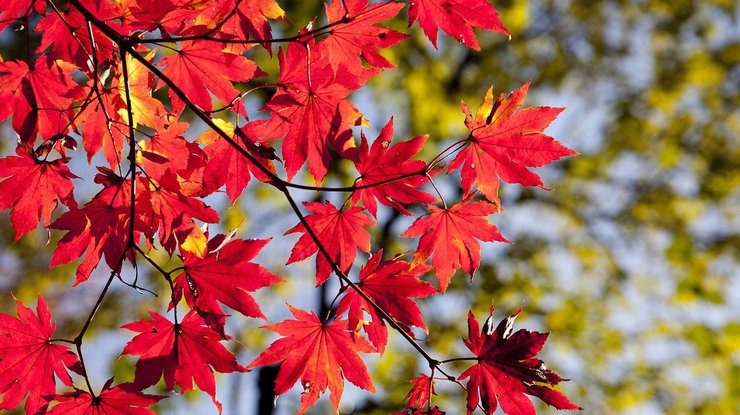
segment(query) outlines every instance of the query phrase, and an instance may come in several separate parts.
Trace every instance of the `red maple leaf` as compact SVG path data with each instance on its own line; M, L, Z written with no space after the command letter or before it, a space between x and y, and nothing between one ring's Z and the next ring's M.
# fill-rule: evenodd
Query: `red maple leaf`
M409 36L387 28L375 26L379 22L393 18L403 7L403 3L388 2L368 5L368 0L348 0L343 2L339 1L325 4L328 23L333 25L328 36L319 43L322 54L325 54L332 69L336 73L340 65L346 66L350 73L359 73L362 67L361 56L370 66L385 68L394 68L393 64L380 54L377 49L390 47L405 39Z
M494 7L486 0L412 0L409 6L409 25L413 24L418 18L420 25L427 37L436 48L437 46L437 33L439 28L460 42L476 50L481 50L472 28L476 27L481 29L497 31L509 35L509 31L504 27Z
M148 177L160 180L168 173L176 173L180 186L191 170L205 166L206 158L204 151L197 144L187 141L183 136L188 129L189 125L183 122L164 123L162 119L155 119L155 133L149 140L139 140L140 153L144 160L142 167Z
M310 70L310 83L307 69L308 55L307 48L314 48L311 40L306 46L291 43L286 50L281 49L279 59L281 71L279 81L284 87L278 91L263 108L270 112L272 117L260 131L266 139L284 138L282 149L288 179L291 180L302 166L308 161L308 169L317 182L321 182L327 173L331 158L329 150L330 146L341 155L353 145L350 126L368 125L367 121L347 99L350 93L361 86L379 70L364 69L359 73L351 73L342 66L338 74L334 74L327 62L317 59L318 54L312 55Z
M155 13L159 16L147 16L139 21L150 25L155 21L159 29L164 28L167 33L184 36L205 34L227 17L234 7L234 0L211 0L205 3L201 0L193 0L163 1L157 3L157 7L153 7L145 1L139 0L141 11ZM155 30L153 27L148 30Z
M149 23L162 21L166 29L171 33L177 33L185 35L199 35L209 32L215 37L232 40L247 40L250 36L256 40L267 40L272 39L272 28L269 20L280 19L285 19L285 13L275 0L253 0L247 1L225 0L217 0L209 2L208 7L203 7L203 0L187 0L178 2L163 12L165 16L161 18L155 16L142 19ZM254 46L250 44L229 43L225 50L236 53L241 53ZM261 43L270 52L271 42ZM218 31L212 32L218 24Z
M56 344L51 341L56 326L47 305L39 295L36 314L16 299L18 318L0 313L0 391L3 395L0 404L0 409L9 410L15 409L28 394L25 406L26 413L30 415L44 412L48 403L44 397L54 394L56 390L55 375L64 385L71 386L72 382L68 370L82 374L82 368L76 355L70 350L68 345Z
M509 415L536 415L534 405L525 394L535 396L557 409L581 410L560 392L550 388L564 380L545 366L542 360L535 358L547 339L548 333L531 332L523 329L513 332L513 323L522 308L511 316L501 321L494 330L492 317L493 306L482 330L471 311L468 315L469 334L464 343L478 359L477 363L461 374L460 380L467 379L467 413L471 414L480 403L486 414L493 414L499 403L503 412Z
M412 387L405 397L408 407L413 408L421 408L424 406L429 404L431 395L436 395L434 384L434 379L424 374L420 374L419 376L410 380L413 385Z
M234 18L230 20L224 25L222 34L228 34L236 38L245 39L247 35L257 40L267 40L272 39L272 28L269 20L280 19L285 19L285 12L275 0L252 0L239 2L237 12ZM262 44L269 50L271 43ZM230 0L229 3L233 3L235 0Z
M3 104L0 108L0 122L13 115L12 126L23 142L33 142L36 138L36 133L40 134L42 139L46 140L58 134L63 134L68 130L72 114L72 102L79 97L81 90L71 77L74 66L55 61L47 55L42 55L31 68L23 61L0 62L0 100Z
M304 202L304 206L312 213L305 218L308 224L340 270L347 272L355 259L358 248L365 252L370 252L370 235L364 227L373 226L376 222L361 212L365 209L357 206L353 206L347 209L339 210L328 201L323 204L316 202L312 203ZM318 247L301 222L299 223L284 234L299 232L304 233L293 248L287 264L304 260L318 251ZM332 267L323 254L319 253L317 257L317 286L325 282L332 271Z
M94 26L91 27L94 35L94 40L92 44L87 28L87 22L84 16L77 10L73 8L66 10L61 10L57 13L49 13L39 21L33 31L41 33L41 41L35 52L40 54L48 50L50 56L73 64L81 70L89 73L92 67L89 63L91 53L90 48L93 43L99 61L107 61L112 59L116 51L115 43ZM106 1L84 0L85 5L101 19L107 20L109 25L117 30L123 29L113 20L119 17L111 3Z
M279 395L286 393L300 378L303 390L299 415L316 402L320 395L329 389L331 402L336 412L343 392L345 378L357 386L371 392L375 391L372 381L365 365L358 353L374 352L373 347L362 337L354 335L348 328L348 321L337 318L331 324L322 323L314 313L308 313L302 310L288 306L296 320L287 320L265 327L283 336L257 357L247 368L275 364L283 361L275 383L275 393Z
M203 391L208 393L221 412L221 404L216 399L216 387L213 370L223 373L245 370L236 361L236 357L220 343L222 336L209 328L204 320L194 311L189 312L177 326L156 312L148 312L154 320L145 320L124 325L124 328L140 333L127 344L121 354L141 356L136 365L135 384L142 388L156 384L163 375L167 390L173 390L175 384L179 385L182 392L193 390L193 381Z
M85 254L85 258L77 268L75 285L87 280L104 255L108 266L114 269L121 264L117 263L124 252L128 239L128 232L130 217L130 204L131 182L104 168L98 168L102 173L95 176L95 182L103 185L104 189L81 209L72 209L62 215L48 227L68 231L59 242L52 258L49 268L75 261ZM138 216L136 229L145 228ZM139 240L139 232L135 231L134 240Z
M243 56L222 51L211 42L199 41L184 41L181 45L181 49L174 54L164 58L160 63L166 66L162 72L179 85L182 90L197 106L206 111L210 111L212 106L210 91L224 104L228 104L239 95L239 91L233 86L231 82L246 82L257 76L265 75L254 62ZM180 100L170 88L170 95L174 102Z
M174 279L175 289L175 296L177 300L184 294L187 304L203 316L206 322L211 323L210 318L224 315L219 302L247 316L265 318L258 305L249 293L259 289L283 281L266 269L254 263L250 262L270 240L231 240L228 236L218 235L208 242L206 255L202 258L188 253L183 253L184 271ZM217 331L223 332L223 321L218 324L208 324Z
M408 160L421 150L429 135L419 136L407 141L390 146L393 134L393 121L392 117L369 148L363 132L361 144L357 153L355 164L360 176L356 182L356 186L374 186L360 189L352 193L352 199L355 204L360 200L367 209L373 216L377 218L377 205L376 200L383 204L394 208L407 215L412 215L402 204L421 203L427 204L437 202L436 198L428 193L417 188L429 181L427 177L422 173L426 166L426 162L419 160ZM403 176L409 176L398 180L392 180Z
M38 0L14 0L5 3L0 11L0 32L9 25L13 24L16 20L13 19L23 20L23 16L29 16L32 11L41 12L45 9L45 2Z
M96 153L102 149L105 157L112 169L120 165L124 142L124 137L128 132L118 111L125 106L117 88L117 82L114 78L111 88L101 88L98 94L94 94L91 98L92 102L88 103L77 115L77 121L82 127L82 141L88 157L88 163Z
M136 127L139 123L154 128L156 125L156 120L167 113L162 102L151 96L155 83L154 75L141 63L130 54L126 54L126 66L128 70L128 93L130 96L130 105L133 119L132 122ZM121 99L124 101L124 108L119 109L119 115L123 118L124 123L128 124L128 113L125 107L128 103L125 79L124 81L123 62L122 60L117 71L118 75L118 88ZM145 60L152 61L156 53L156 49L148 52L144 57Z
M472 194L450 208L439 208L435 206L427 206L432 212L428 215L417 219L401 236L406 237L421 236L418 247L414 255L414 263L418 263L433 255L432 263L442 292L445 292L456 269L461 268L471 276L479 266L481 258L479 240L491 242L497 241L508 242L498 231L496 227L490 224L484 217L496 212L496 206L483 201L472 201Z
M158 229L160 243L171 254L178 244L182 249L185 242L175 231L184 227L189 227L193 218L209 223L216 223L220 220L218 213L200 200L196 198L185 196L177 175L169 170L157 180L148 178L144 184L146 188L141 190L141 195L137 199L137 211L143 215L147 230L154 231ZM153 237L150 231L149 237Z
M466 117L466 125L471 131L467 147L461 151L448 167L448 172L458 169L462 166L462 184L464 192L469 192L473 185L477 183L479 191L491 201L498 204L499 178L508 183L519 183L525 186L544 186L539 176L528 169L528 167L539 167L566 156L578 154L542 132L565 108L538 107L520 108L525 99L529 83L525 83L522 87L505 98L502 93L494 102L492 88L488 90L483 103L478 108L474 118L464 102L462 107Z
M0 178L7 177L0 184L0 210L11 208L11 219L15 232L15 241L37 227L41 220L45 226L50 223L52 214L58 205L57 199L74 210L77 206L73 194L74 186L71 179L78 177L71 173L66 164L69 159L61 158L53 161L39 160L32 151L23 145L19 145L16 150L17 156L11 156L0 159Z
M106 383L100 392L94 397L87 391L78 390L63 394L54 396L53 401L59 402L49 411L48 415L157 415L149 407L165 397L143 393L137 390L130 384L112 386L113 379L111 378Z
M94 199L80 209L71 210L65 213L49 226L51 229L68 230L58 244L49 267L51 268L77 260L86 252L85 258L77 268L75 285L87 280L105 254L106 262L112 269L116 268L119 260L125 249L128 236L129 211L123 207L113 207L100 199Z
M430 269L423 265L411 269L408 263L395 258L389 261L381 262L382 250L371 257L360 272L359 280L356 284L379 306L398 322L402 328L411 333L410 327L414 326L426 330L420 310L412 298L423 298L437 293L437 289L417 277ZM337 314L348 311L349 326L355 329L363 328L372 344L382 354L387 343L388 330L382 318L374 307L365 300L353 289L347 289L338 305ZM368 314L372 320L365 322L364 313Z
M208 158L203 175L205 187L215 190L226 184L226 193L232 203L240 196L248 184L252 174L261 181L268 181L269 177L235 148L214 131L207 131L199 137L198 141L206 145L203 150ZM267 145L254 140L253 135L244 131L249 129L249 125L243 129L235 129L233 125L223 120L215 119L214 121L225 132L233 137L238 137L234 140L246 151L254 156L270 171L274 172L275 168L271 160L274 158L273 149ZM251 147L256 151L250 151Z

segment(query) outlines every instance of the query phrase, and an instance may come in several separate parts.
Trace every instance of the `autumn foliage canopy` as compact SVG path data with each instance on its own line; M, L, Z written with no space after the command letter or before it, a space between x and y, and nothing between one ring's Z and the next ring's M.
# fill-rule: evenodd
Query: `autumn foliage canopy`
M314 22L291 22L275 0L48 1L7 0L0 12L0 31L19 23L40 34L40 45L23 60L0 61L0 121L8 120L18 138L16 154L0 159L0 209L9 210L16 240L42 227L62 239L48 247L54 252L49 267L77 263L74 286L108 275L97 302L75 338L57 338L51 312L41 295L34 310L17 301L17 316L0 315L0 410L24 406L26 414L152 414L152 406L165 397L152 393L154 384L181 391L197 389L209 394L217 408L215 372L247 372L261 366L281 363L274 390L281 395L301 383L300 414L327 392L336 411L347 381L372 393L376 389L362 356L384 352L390 333L408 341L430 369L411 380L403 414L443 414L434 401L435 383L455 382L467 396L467 412L493 413L499 405L507 415L534 415L533 396L558 409L579 409L553 387L563 380L536 357L549 334L512 328L517 312L495 325L490 315L483 324L469 314L466 356L432 357L417 337L427 329L416 299L444 294L458 269L472 276L481 263L481 242L507 242L488 218L502 211L498 195L499 182L545 187L533 169L574 153L543 132L563 108L526 107L527 83L508 95L487 91L476 111L461 105L469 133L427 160L417 160L429 137L394 138L393 120L369 120L348 98L375 76L395 66L382 52L407 39L417 23L435 48L439 29L467 48L480 49L473 29L509 33L488 0L411 0L408 5L397 1L332 0ZM283 232L299 236L285 263L315 261L315 285L338 278L335 306L326 316L288 305L292 318L264 326L277 338L250 363L240 363L227 346L231 340L226 324L230 314L266 319L252 292L284 281L254 260L270 239L238 239L233 231L213 235L205 225L220 223L219 213L202 200L215 192L224 192L232 203L244 197L248 183L272 189L286 199L297 223ZM112 284L141 288L120 275L125 264L150 268L168 284L169 310L122 326L133 337L121 352L136 359L134 379L111 379L100 390L91 386L82 342ZM422 212L403 233L416 249L390 257L375 247L371 235L381 208L412 216ZM80 180L69 162L84 157L99 170L91 181L99 191L90 199L81 200L74 192ZM348 187L325 187L325 177L340 159L354 165L356 180ZM456 181L463 191L460 200L444 200L434 181ZM269 99L259 111L247 111L246 97L257 90L269 90ZM404 12L408 15L409 34L385 27L384 22ZM183 265L172 270L154 260L153 250L179 257ZM259 53L277 60L278 72L268 74L253 61ZM346 198L341 206L312 198L332 192ZM370 122L383 127L377 137L366 136ZM466 370L454 374L449 363L466 363ZM195 125L202 133L195 139L185 139Z

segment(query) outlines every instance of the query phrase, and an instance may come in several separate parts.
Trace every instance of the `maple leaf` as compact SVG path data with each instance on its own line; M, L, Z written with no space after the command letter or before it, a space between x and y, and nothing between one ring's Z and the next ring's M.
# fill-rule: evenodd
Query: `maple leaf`
M53 400L59 402L49 411L47 415L157 415L149 407L165 397L161 396L146 394L134 389L131 384L124 384L111 387L114 379L110 378L97 395L93 396L87 391L77 390L63 394L54 396Z
M272 39L272 30L269 19L285 19L285 12L275 0L252 0L250 1L241 1L238 6L236 17L234 20L239 30L232 32L238 34L243 33L251 35L255 40L267 40ZM266 42L265 46L269 51L270 44Z
M236 357L220 343L222 336L208 327L206 323L195 311L190 311L177 326L157 313L150 311L149 313L153 320L145 320L124 325L122 327L139 333L125 347L122 354L141 356L136 365L135 384L139 387L143 388L156 384L162 376L168 390L173 390L175 384L179 385L182 392L193 390L193 381L203 391L209 394L220 413L222 405L216 399L216 386L213 370L222 373L228 373L245 369L236 362Z
M220 0L210 2L209 7L202 7L202 0L188 0L185 4L181 2L173 7L166 17L173 20L172 26L179 30L183 29L190 34L202 33L213 30L219 24L218 30L214 35L224 39L235 40L248 40L250 36L254 39L259 41L272 39L272 31L270 20L286 20L284 11L275 0L252 0L248 1ZM224 50L233 53L240 54L252 47L252 44L229 43ZM190 16L186 18L193 21L193 25L183 24L185 19L180 16ZM271 52L271 42L265 42L260 44ZM153 21L160 21L156 17ZM183 10L189 8L193 10Z
M421 236L418 247L414 255L414 264L421 262L433 255L432 263L442 292L445 292L456 269L461 268L471 276L479 266L481 258L479 240L490 242L508 242L498 231L496 227L490 224L484 217L496 212L496 206L483 201L472 201L473 194L470 194L460 202L450 208L439 208L435 206L427 206L431 213L427 216L418 218L401 236L406 237Z
M427 204L437 202L436 198L428 193L417 189L429 180L422 172L426 169L426 162L419 160L408 160L421 150L429 135L419 136L407 141L390 146L393 134L393 119L391 118L370 148L363 132L361 144L357 152L355 164L360 176L356 182L356 186L373 186L359 189L352 194L352 199L355 204L361 199L363 204L373 216L377 218L377 205L376 200L383 204L394 208L407 215L412 215L402 204L419 203ZM392 180L401 176L409 176L402 179Z
M476 27L481 29L497 31L509 35L509 31L504 27L494 7L486 0L414 0L409 3L408 22L410 27L417 19L426 36L436 48L437 44L437 33L439 28L460 42L476 50L481 50L472 28Z
M219 235L208 241L206 254L203 258L187 253L183 254L184 271L174 278L176 300L184 294L188 305L199 313L208 323L211 315L219 316L224 314L219 302L247 316L264 318L259 306L248 293L282 281L266 269L254 263L250 262L270 240L229 240L229 236ZM223 332L223 324L214 325L208 324L217 331Z
M413 408L420 408L429 404L431 395L436 395L433 378L430 377L424 374L420 374L419 376L410 380L413 385L409 392L407 394L405 398L408 402L407 403L408 407Z
M361 270L359 281L355 284L378 305L399 323L402 328L411 334L410 326L414 326L426 330L419 308L411 298L423 298L437 293L437 289L417 277L430 269L424 264L412 269L408 263L395 258L389 261L381 261L382 255L382 250L372 256ZM348 315L350 327L357 329L361 327L365 330L371 343L382 355L387 341L388 332L384 321L375 308L364 299L353 289L347 289L338 305L337 314L348 311ZM365 322L364 313L368 314L371 318L371 322Z
M140 151L138 155L141 156L143 167L147 176L161 181L167 173L176 174L182 192L183 176L188 176L188 171L202 167L206 164L205 154L198 144L187 141L183 136L189 127L188 123L180 122L166 123L159 119L155 119L155 134L148 140L139 141Z
M222 103L227 104L239 95L239 91L233 86L231 82L246 82L257 76L267 75L260 70L255 63L243 56L226 52L214 47L213 42L183 41L180 49L175 54L166 57L159 63L166 66L162 72L179 85L182 90L197 106L206 111L211 111L212 107L211 97L209 91L213 93ZM173 90L169 89L172 102L179 101Z
M33 67L21 61L0 62L0 100L3 104L0 109L0 122L14 114L12 122L13 128L24 142L34 143L37 132L45 140L67 131L72 115L72 102L80 97L81 90L71 77L74 67L61 61L55 61L46 54L37 59Z
M14 23L15 19L21 19L25 16L28 16L33 11L41 13L45 8L44 2L37 0L13 0L5 3L0 11L0 31L4 30L10 24Z
M472 312L468 313L469 334L464 343L478 359L477 363L461 374L460 380L469 379L467 383L467 411L468 415L474 411L479 401L486 414L493 414L499 403L503 412L509 415L536 415L534 405L524 394L535 396L557 409L581 409L561 393L549 387L556 385L564 380L547 368L541 360L535 357L546 341L548 334L521 329L513 333L513 324L522 307L511 316L501 321L494 330L492 321L493 306L482 330Z
M458 154L448 167L448 173L462 167L462 184L464 192L469 192L473 185L477 183L479 191L492 202L499 204L498 194L499 178L508 183L518 183L523 185L544 187L540 177L527 167L539 167L565 156L578 154L542 132L565 108L538 107L520 108L524 101L529 85L527 83L506 98L501 94L494 102L492 87L487 92L483 103L478 108L474 118L464 101L462 107L466 117L466 126L472 131L468 141L469 145Z
M330 146L341 155L353 145L350 127L362 125L368 126L368 122L356 108L346 99L352 91L360 87L379 71L368 69L354 75L341 66L339 73L335 75L328 64L319 60L312 56L310 70L310 83L307 74L307 48L313 48L313 42L308 42L306 47L291 42L286 51L281 49L279 57L281 71L279 81L285 87L277 91L263 109L269 111L272 116L259 132L268 140L284 137L282 149L288 179L291 180L302 166L308 161L308 169L318 184L326 175L331 159L329 150Z
M119 260L126 249L130 218L131 181L117 175L110 169L99 167L100 174L96 175L94 181L105 187L81 209L73 209L63 214L48 227L52 229L68 230L57 245L49 268L75 261L85 254L85 258L77 268L75 285L87 280L104 255L108 266L113 269L120 265ZM137 214L134 229L134 242L140 239L140 229L147 228ZM142 186L137 186L137 197L138 199ZM132 252L127 252L131 260Z
M113 207L102 201L94 199L82 208L71 210L65 213L49 226L52 229L66 230L69 232L63 236L56 248L49 268L65 264L78 259L87 251L85 258L77 268L75 285L87 280L105 254L106 262L112 269L116 268L118 260L125 250L128 231L129 211L122 207Z
M104 156L113 169L120 164L122 151L124 146L124 137L129 131L122 131L123 125L123 120L117 112L125 106L115 85L110 88L104 88L97 94L93 95L94 102L87 103L77 115L77 122L82 125L82 141L88 157L88 162L91 163L92 157L103 148Z
M131 99L132 124L136 126L140 123L149 127L155 127L155 119L167 113L162 103L150 95L154 86L154 77L145 66L129 54L126 54L126 64L128 71L128 86ZM119 68L118 88L120 96L124 103L128 105L128 101L126 97L126 84L124 81L123 67L122 62ZM118 111L120 116L126 124L129 124L128 113L125 106ZM143 56L145 60L150 61L154 58L156 50L152 50Z
M25 405L26 414L32 415L43 412L48 404L44 397L54 394L56 390L55 375L64 385L71 386L72 382L68 370L82 374L82 369L77 357L66 344L54 344L51 340L56 327L46 303L39 295L36 314L17 299L17 318L4 314L0 314L0 392L3 396L0 402L0 409L11 410L17 407L28 394Z
M167 252L172 253L178 244L183 248L182 244L184 240L177 237L176 230L182 227L189 227L192 217L207 223L217 223L219 219L219 214L199 199L183 195L181 185L176 174L169 170L157 180L150 178L146 182L147 188L141 190L142 194L137 199L137 211L143 213L147 227L151 232L158 229L160 241ZM150 233L149 237L154 237Z
M162 16L153 18L149 17L145 20L149 23L156 21L159 25L165 29L167 33L181 35L196 35L206 33L210 30L215 28L218 23L225 19L234 7L233 0L212 0L205 3L201 0L185 0L171 1L161 2L163 4L158 12ZM147 3L142 10L151 10L151 8Z
M343 272L347 272L355 259L358 249L370 253L370 235L364 227L373 226L376 222L361 212L365 209L357 206L353 206L347 209L339 210L328 201L323 204L316 202L304 202L304 206L313 214L305 216L305 220L313 231L318 239L328 252L332 260ZM296 225L284 234L300 232L304 233L293 248L287 264L304 260L318 251L318 247L301 222ZM325 282L332 271L332 267L323 254L319 253L316 262L317 273L316 278L318 286Z
M207 131L199 137L198 141L207 145L203 149L208 160L203 174L205 186L211 189L217 189L224 185L226 186L226 193L232 203L240 196L248 184L252 174L262 181L270 180L258 167L246 159L246 157L214 131ZM275 168L271 160L274 156L269 154L274 150L265 144L253 141L252 134L248 134L240 129L236 129L231 123L218 119L213 120L224 132L233 137L236 136L240 138L235 140L242 148L257 158L265 168L273 172ZM254 151L249 151L250 146L258 151L262 149L268 153L264 157Z
M116 2L119 6L119 15L122 21L130 31L140 29L146 31L153 31L162 28L167 14L172 11L177 9L179 3L184 6L188 3L185 1L178 1L177 4L172 0L165 0L154 2L146 0L129 0L126 2Z
M57 199L72 209L77 207L73 194L74 186L71 179L78 177L71 173L66 164L68 160L63 158L51 161L39 160L31 150L20 144L16 149L17 156L11 156L0 159L0 178L7 178L0 183L0 210L11 208L11 219L15 232L15 241L25 234L35 229L41 220L45 226L50 223L52 214L58 205Z
M357 386L371 392L375 391L372 381L365 365L358 353L362 352L367 353L374 351L373 347L362 337L353 335L347 324L347 320L337 318L330 324L322 323L315 314L288 306L296 320L287 320L265 327L283 336L272 344L247 366L248 369L282 362L275 384L275 393L281 395L285 393L300 379L304 390L302 394L299 415L316 402L321 394L328 388L330 392L330 400L337 414L339 402L343 391L345 378Z
M90 61L91 51L89 51L91 44L95 46L95 52L100 62L112 60L116 50L114 42L93 26L94 42L91 42L84 17L78 10L72 8L58 13L48 13L37 24L34 31L41 33L41 41L35 52L41 54L48 50L50 56L73 64L81 70L89 73L93 69ZM118 17L108 1L83 0L86 6L101 19L107 19L112 28L121 29L119 25L112 20Z
M402 3L389 2L369 5L367 0L348 0L343 2L337 1L325 5L328 23L333 25L328 36L319 43L320 51L325 54L334 73L338 71L339 65L344 65L352 73L359 73L362 67L361 56L370 66L386 68L394 68L393 64L380 54L377 49L390 47L405 39L409 36L387 28L375 26L379 22L393 18L403 7Z
M81 46L83 41L88 46L90 41L87 31L84 27L85 21L84 16L78 11L74 9L65 12L61 12L61 16L56 13L50 13L43 17L38 23L33 31L41 33L41 41L39 45L36 49L36 53L42 54L45 50L50 49L50 55L54 57L74 64L79 67L85 67L88 56L86 50ZM70 28L74 28L74 35ZM105 39L102 35L100 38Z

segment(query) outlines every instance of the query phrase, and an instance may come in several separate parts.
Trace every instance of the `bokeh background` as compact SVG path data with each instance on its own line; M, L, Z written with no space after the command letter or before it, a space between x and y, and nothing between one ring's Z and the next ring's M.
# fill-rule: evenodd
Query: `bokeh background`
M552 192L509 185L502 186L502 213L491 218L512 244L484 245L484 264L471 282L460 273L446 295L420 301L430 333L425 343L438 356L464 356L465 315L469 306L482 318L494 301L498 319L526 304L516 326L553 332L542 354L548 366L570 380L560 388L590 414L740 414L740 2L729 0L497 0L495 4L513 37L478 32L482 51L474 52L443 36L436 51L415 25L412 38L385 52L399 68L383 73L352 98L372 122L369 138L393 115L399 139L432 133L422 158L429 159L448 143L465 136L460 99L476 107L491 84L496 92L511 91L531 79L528 105L569 106L547 132L582 154L538 170ZM242 237L275 237L259 261L290 282L258 294L270 322L288 317L285 302L317 310L332 297L335 287L313 291L313 260L286 268L284 264L295 238L279 237L297 221L277 193L253 185L234 207L218 195L208 202L222 209L225 229L238 228ZM51 252L45 232L28 235L14 245L8 212L1 212L0 227L0 312L15 313L10 293L30 303L42 292L59 320L60 335L75 335L104 282L100 277L72 290L73 265L47 270ZM118 285L106 300L85 346L98 388L112 373L124 380L131 375L131 360L116 358L131 335L116 327L144 316L145 309L165 310L162 300ZM368 358L379 393L371 395L349 387L342 402L342 413L387 414L400 409L411 378L426 368L399 338L393 338L383 358ZM219 378L219 394L227 415L258 413L259 381L269 379L269 370ZM239 342L231 345L245 365L274 339L269 332L255 329L265 322L235 319L230 329ZM373 247L401 253L416 243L398 237L411 220L385 211L373 239ZM217 412L205 395L197 393L166 400L159 407L166 414ZM323 12L319 2L280 2L297 28ZM452 414L464 412L460 389L440 383L435 403ZM5 60L23 56L25 34L20 30L2 32L0 50ZM298 405L298 389L277 401L276 414L294 413ZM352 182L350 165L336 164L329 182ZM13 153L14 137L6 124L2 129L1 154ZM138 272L154 290L165 288L143 265ZM460 190L442 179L442 190L449 201L459 197ZM274 74L277 63L264 53L256 57L263 68ZM331 413L327 399L322 399L310 414ZM97 190L88 177L78 201ZM405 11L389 25L406 30ZM82 177L87 167L82 154L74 172ZM266 97L255 96L250 104L253 114ZM321 196L309 192L302 200L316 200ZM172 268L178 259L159 258ZM282 25L276 31L296 30Z

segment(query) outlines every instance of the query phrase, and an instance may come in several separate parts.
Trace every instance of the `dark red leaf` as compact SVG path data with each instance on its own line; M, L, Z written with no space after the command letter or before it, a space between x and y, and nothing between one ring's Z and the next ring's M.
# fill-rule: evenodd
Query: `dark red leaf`
M534 405L525 394L539 397L546 403L558 409L581 409L561 393L551 388L563 380L557 374L546 368L545 364L535 357L546 341L549 334L529 331L523 329L513 332L513 324L521 308L513 315L501 321L494 330L492 317L493 307L482 329L470 311L468 315L469 334L465 344L480 361L461 374L460 380L469 379L467 383L467 413L471 414L480 403L486 414L494 414L499 403L503 412L509 415L536 415Z

